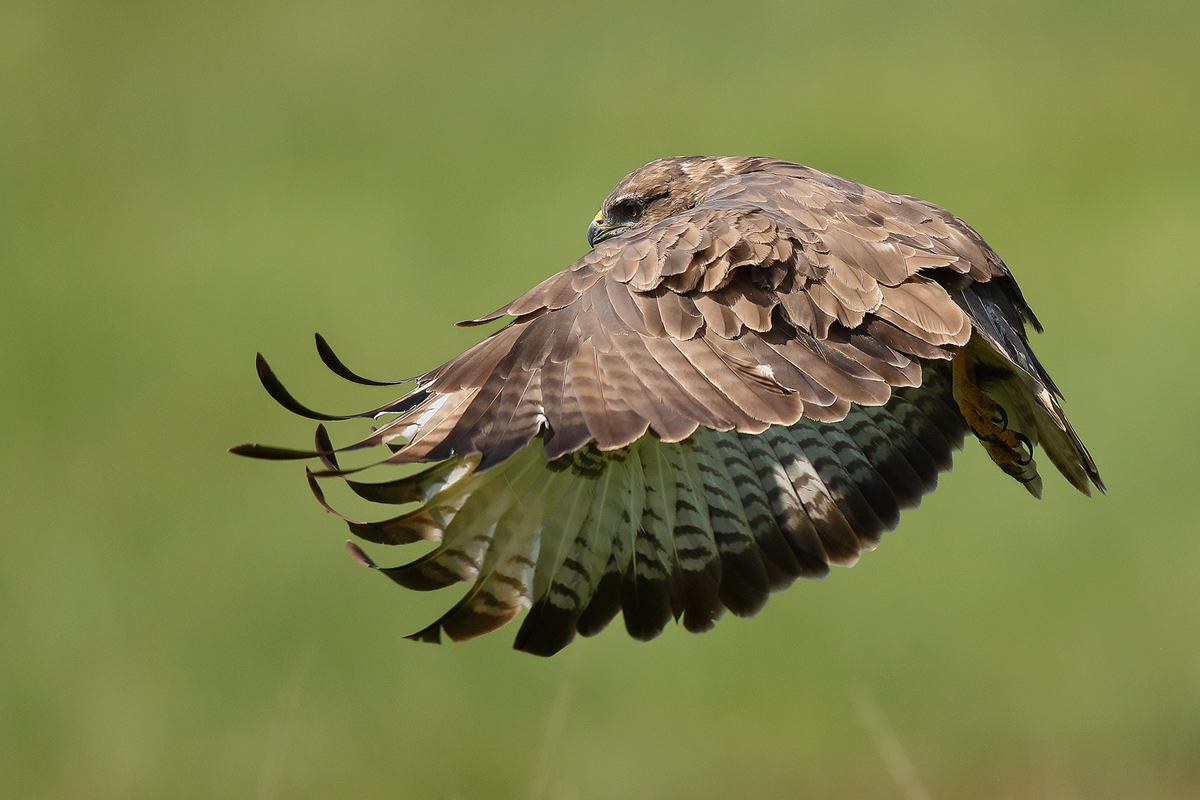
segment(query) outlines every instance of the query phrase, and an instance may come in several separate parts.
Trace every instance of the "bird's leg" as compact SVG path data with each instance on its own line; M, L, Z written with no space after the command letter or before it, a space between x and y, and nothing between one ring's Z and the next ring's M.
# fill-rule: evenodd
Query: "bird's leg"
M1028 443L1028 439L1009 428L1007 415L1003 408L982 391L976 380L975 363L969 363L969 345L956 351L952 361L953 393L956 402L967 423L979 439L995 463L1003 468L1007 465L1022 466L1029 463L1029 455L1022 445Z

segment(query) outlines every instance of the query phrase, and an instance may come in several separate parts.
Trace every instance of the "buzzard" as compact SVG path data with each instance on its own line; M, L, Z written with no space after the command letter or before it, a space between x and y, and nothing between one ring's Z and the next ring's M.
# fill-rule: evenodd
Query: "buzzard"
M430 590L468 581L466 595L435 623L409 637L420 641L461 640L497 629L528 608L514 647L539 655L555 654L578 634L595 635L620 612L632 637L650 640L674 617L693 633L709 629L725 610L748 617L798 577L819 578L834 564L850 566L934 486L970 432L1000 468L1039 497L1043 486L1033 455L1038 446L1070 484L1086 494L1104 487L1093 461L1059 406L1059 391L1029 346L1026 325L1042 329L1006 266L975 230L944 209L915 198L890 194L794 163L759 157L671 157L652 162L621 179L587 229L591 250L571 266L469 326L511 316L507 324L465 352L424 375L400 399L359 415L333 416L311 411L288 394L259 354L258 375L271 396L292 411L320 421L387 418L363 440L336 449L322 424L313 452L243 444L232 452L264 459L319 458L323 468L306 473L313 492L329 511L317 480L336 476L367 501L411 507L378 523L347 520L353 535L377 544L438 543L430 552L404 565L381 569L355 544L347 543L355 558L409 589ZM360 482L337 463L338 452L388 446L385 464L427 463L421 471L387 482ZM347 369L318 334L317 351L335 373L357 383L382 386Z

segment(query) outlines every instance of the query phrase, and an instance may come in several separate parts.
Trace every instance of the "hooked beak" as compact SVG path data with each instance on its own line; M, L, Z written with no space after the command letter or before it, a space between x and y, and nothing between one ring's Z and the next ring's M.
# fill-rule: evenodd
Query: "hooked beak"
M613 237L624 231L627 226L611 226L605 225L603 212L599 212L588 226L587 233L587 238L590 246L594 247L601 242Z

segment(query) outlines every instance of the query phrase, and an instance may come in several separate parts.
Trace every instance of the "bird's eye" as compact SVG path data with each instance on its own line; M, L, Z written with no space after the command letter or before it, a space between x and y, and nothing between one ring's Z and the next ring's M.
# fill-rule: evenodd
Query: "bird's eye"
M639 198L626 198L617 203L610 209L613 216L619 219L634 221L640 218L644 210L644 204Z

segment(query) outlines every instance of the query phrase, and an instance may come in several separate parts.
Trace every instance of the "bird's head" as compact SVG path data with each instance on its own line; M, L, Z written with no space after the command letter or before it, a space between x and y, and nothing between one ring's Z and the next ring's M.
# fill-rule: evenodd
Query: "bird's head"
M587 237L591 247L636 228L651 225L676 213L694 207L703 199L714 183L738 171L747 160L742 158L686 157L678 156L656 160L631 173L620 181L604 201L599 212L588 226Z

